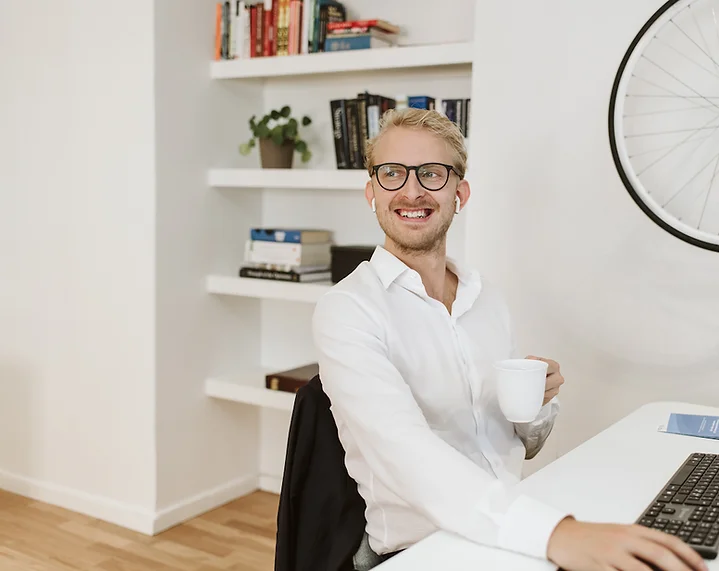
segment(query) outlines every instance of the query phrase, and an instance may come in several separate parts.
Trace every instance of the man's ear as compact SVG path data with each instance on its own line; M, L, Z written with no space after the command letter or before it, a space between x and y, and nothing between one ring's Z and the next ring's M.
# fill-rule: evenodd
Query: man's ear
M471 193L470 186L467 180L463 178L459 183L457 187L456 194L460 201L460 209L464 208L470 197Z
M368 180L365 186L365 197L371 208L372 205L372 201L374 197L374 191L371 180L372 179Z

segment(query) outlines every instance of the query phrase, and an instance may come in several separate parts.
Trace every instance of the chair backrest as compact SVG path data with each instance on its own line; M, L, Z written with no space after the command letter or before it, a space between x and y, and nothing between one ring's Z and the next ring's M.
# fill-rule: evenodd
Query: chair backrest
M330 402L323 390L319 376L315 377L297 392L290 424L278 513L275 555L275 571L353 571L353 560L364 536L366 504L357 491L356 482L349 476L344 463L345 453L338 436L336 425L330 409Z

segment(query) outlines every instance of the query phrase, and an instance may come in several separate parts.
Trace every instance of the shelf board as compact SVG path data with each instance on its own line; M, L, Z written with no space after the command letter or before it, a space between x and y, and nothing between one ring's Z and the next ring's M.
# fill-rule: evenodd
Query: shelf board
M206 282L207 291L214 294L229 295L257 298L312 303L316 303L332 286L332 282L303 283L285 282L270 280L212 275L207 277Z
M320 74L390 69L403 69L465 64L471 64L473 57L473 42L381 48L283 56L263 57L211 62L211 79L237 79Z
M217 188L268 188L301 189L355 190L362 191L368 178L367 170L362 169L343 170L337 169L326 170L304 169L263 169L211 169L208 173L208 185Z
M210 397L267 408L286 411L291 411L294 404L295 394L286 392L273 390L265 388L265 376L271 371L258 370L248 372L242 375L230 378L209 378L205 380L205 394Z

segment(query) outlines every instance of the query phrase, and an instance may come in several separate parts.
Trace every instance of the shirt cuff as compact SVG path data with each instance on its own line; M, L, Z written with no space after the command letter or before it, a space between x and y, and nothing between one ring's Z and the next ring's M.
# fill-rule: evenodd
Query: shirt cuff
M548 543L551 536L559 522L571 514L561 511L531 498L523 495L516 498L505 515L504 521L498 532L498 547L530 556L546 560Z

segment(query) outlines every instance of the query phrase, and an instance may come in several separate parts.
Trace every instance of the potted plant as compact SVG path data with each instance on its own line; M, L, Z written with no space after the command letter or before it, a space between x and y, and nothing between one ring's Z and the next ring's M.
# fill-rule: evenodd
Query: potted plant
M291 109L288 105L278 110L272 110L257 122L255 114L248 120L252 136L247 142L240 145L239 150L241 154L248 155L256 145L256 141L259 140L260 160L263 168L291 168L295 151L300 152L303 163L309 161L312 155L308 148L306 142L299 136L299 124L297 119L291 117ZM302 127L311 124L311 120L308 116L304 116L301 121Z

